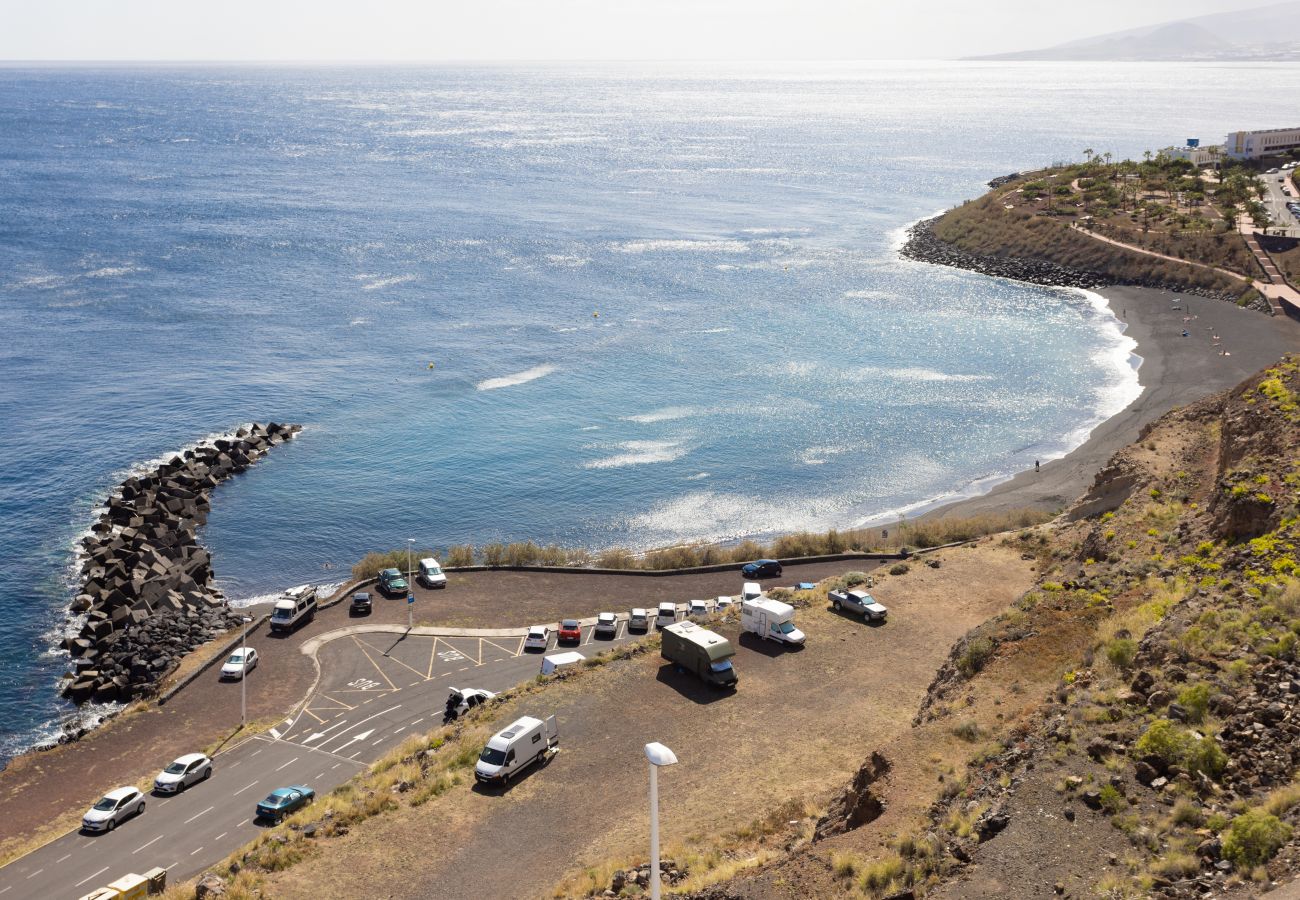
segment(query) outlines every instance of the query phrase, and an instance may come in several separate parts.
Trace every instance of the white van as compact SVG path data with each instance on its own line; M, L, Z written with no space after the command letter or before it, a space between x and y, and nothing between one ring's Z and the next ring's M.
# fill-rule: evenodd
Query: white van
M318 607L316 590L314 586L306 585L286 590L282 598L276 602L270 620L270 627L273 632L291 631L300 624L313 618Z
M661 629L676 622L677 620L677 608L675 603L667 602L663 602L658 605L656 624Z
M805 641L805 635L793 624L794 609L791 605L765 597L760 597L742 602L741 628L765 638L795 645L802 645Z
M558 728L554 715L543 721L532 717L524 716L493 736L483 750L475 768L475 777L477 781L490 784L506 784L515 775L532 763L545 761L550 752L558 748Z
M745 582L742 589L741 598L742 603L745 601L755 599L762 596L762 587L756 582Z
M447 578L436 558L429 557L419 561L419 579L428 588L445 588L447 584Z
M550 675L562 669L575 666L580 664L586 659L583 655L576 651L561 652L544 656L540 670L542 675Z

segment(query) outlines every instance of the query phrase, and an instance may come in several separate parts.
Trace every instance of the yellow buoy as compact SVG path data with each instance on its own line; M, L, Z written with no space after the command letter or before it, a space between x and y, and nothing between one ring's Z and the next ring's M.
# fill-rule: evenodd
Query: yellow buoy
M599 318L599 312L597 311L598 312L593 312L593 318Z
M435 363L431 362L427 365L427 370L433 370L435 367Z

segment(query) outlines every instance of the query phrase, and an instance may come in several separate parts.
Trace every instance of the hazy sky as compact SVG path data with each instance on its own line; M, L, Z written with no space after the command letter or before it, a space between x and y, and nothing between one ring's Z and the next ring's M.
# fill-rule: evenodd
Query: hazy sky
M1099 0L1075 5L1045 0L637 0L193 0L0 0L0 60L365 60L658 59L829 59L942 58L1034 48L1088 35L1207 13L1262 5L1266 0Z

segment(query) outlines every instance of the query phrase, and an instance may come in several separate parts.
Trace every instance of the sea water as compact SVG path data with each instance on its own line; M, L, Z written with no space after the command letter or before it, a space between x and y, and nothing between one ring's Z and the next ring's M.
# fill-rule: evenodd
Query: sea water
M242 601L306 581L340 580L367 550L527 539L593 548L653 546L847 525L887 517L1065 453L1137 394L1131 343L1099 297L1017 284L899 259L906 225L980 192L989 177L1097 152L1125 155L1243 127L1278 126L1276 97L1300 95L1300 66L884 63L880 64L358 68L86 67L0 69L0 669L0 761L52 733L64 706L55 691L68 659L52 649L73 584L72 548L107 491L138 464L249 420L303 422L304 433L216 491L205 541L224 591Z

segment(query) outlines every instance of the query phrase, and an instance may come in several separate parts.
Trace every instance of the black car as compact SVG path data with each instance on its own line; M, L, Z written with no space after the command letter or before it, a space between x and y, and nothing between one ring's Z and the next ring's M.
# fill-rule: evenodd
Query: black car
M370 592L358 592L353 594L350 605L350 615L369 615L372 611L372 598Z
M777 560L765 559L751 562L742 567L742 573L747 578L761 578L776 577L782 575L782 566Z

